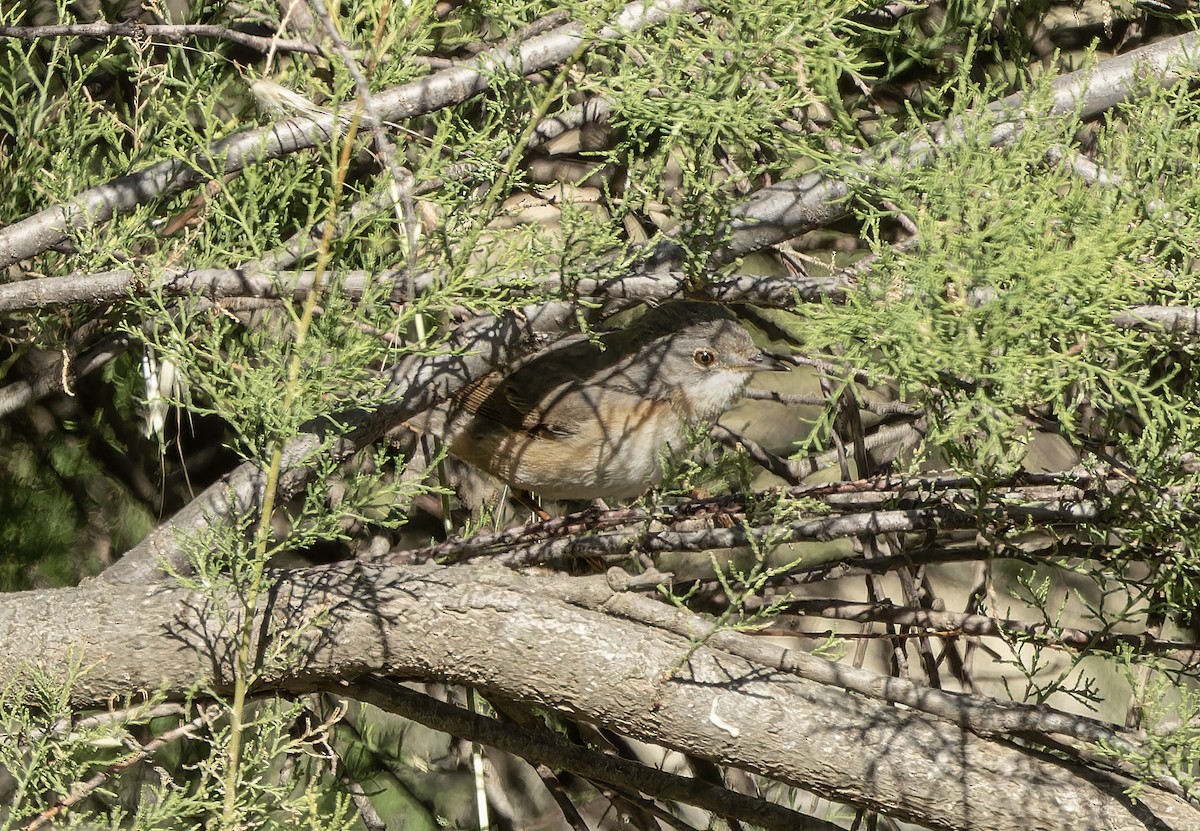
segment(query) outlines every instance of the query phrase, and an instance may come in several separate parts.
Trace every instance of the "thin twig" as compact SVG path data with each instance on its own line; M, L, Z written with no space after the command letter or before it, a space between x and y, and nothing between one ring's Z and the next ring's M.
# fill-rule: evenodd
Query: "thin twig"
M13 38L21 40L34 40L46 38L79 37L149 39L157 39L178 43L191 38L218 38L266 53L272 50L304 53L319 56L323 55L319 47L302 40L253 35L220 25L202 24L146 24L133 21L121 21L110 23L86 23L32 26L0 26L0 38Z
M667 528L699 518L720 515L731 516L746 510L745 494L729 494L656 507L653 514L638 508L623 508L605 511L590 509L547 520L541 520L505 530L389 554L389 562L408 563L439 559L465 559L492 554L550 539L558 539L656 520ZM969 504L977 504L979 481L969 476L953 475L934 475L918 477L883 476L860 480L810 484L782 489L779 494L791 499L823 499L831 508L841 511L860 511L907 497L911 506L934 504L956 495ZM1001 493L1015 501L1052 500L1125 482L1125 478L1081 471L1068 471L1063 473L1043 474L1026 472L987 484L994 493Z
M1041 623L1031 623L982 615L897 606L890 604L861 603L836 599L801 599L787 601L782 609L785 613L842 620L887 622L930 629L946 636L967 635L1035 642L1049 646L1077 650L1114 650L1121 646L1131 646L1139 650L1157 653L1186 665L1200 664L1200 643L1163 640L1151 634L1126 634L1107 631L1086 630L1072 627L1054 627ZM748 598L748 610L771 604L770 599Z

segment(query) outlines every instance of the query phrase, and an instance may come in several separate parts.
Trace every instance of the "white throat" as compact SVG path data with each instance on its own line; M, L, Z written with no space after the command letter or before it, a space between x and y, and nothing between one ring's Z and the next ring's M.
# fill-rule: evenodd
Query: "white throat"
M701 421L713 420L724 412L741 393L749 380L749 376L746 372L731 370L717 370L696 383L680 386L678 389L692 420Z

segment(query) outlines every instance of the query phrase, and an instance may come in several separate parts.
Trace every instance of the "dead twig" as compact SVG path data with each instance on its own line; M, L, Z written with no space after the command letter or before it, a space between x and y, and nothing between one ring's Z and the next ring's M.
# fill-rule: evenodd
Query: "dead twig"
M303 40L254 35L221 25L203 24L147 24L134 21L121 21L110 23L87 23L33 26L0 26L0 38L12 38L22 40L71 37L150 39L179 43L192 38L215 38L235 43L265 53L271 50L304 53L323 57L323 52L315 45Z

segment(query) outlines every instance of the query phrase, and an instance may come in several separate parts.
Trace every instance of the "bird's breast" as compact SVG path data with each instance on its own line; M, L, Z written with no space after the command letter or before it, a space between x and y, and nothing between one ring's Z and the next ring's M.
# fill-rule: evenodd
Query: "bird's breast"
M670 448L680 448L685 438L684 420L670 402L641 399L609 392L572 413L572 429L561 434L510 430L494 424L478 424L457 439L450 451L514 486L557 499L620 498L636 496L661 479L661 457ZM546 415L552 420L557 414L552 411Z

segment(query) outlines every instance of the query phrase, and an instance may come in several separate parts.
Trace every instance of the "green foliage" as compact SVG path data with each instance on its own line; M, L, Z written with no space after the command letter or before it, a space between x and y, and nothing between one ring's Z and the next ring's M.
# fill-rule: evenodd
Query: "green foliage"
M1168 673L1156 672L1146 685L1142 706L1146 740L1136 748L1102 743L1096 750L1103 756L1118 760L1131 768L1138 780L1126 790L1134 798L1138 797L1149 782L1161 783L1165 776L1193 801L1200 795L1197 778L1200 762L1200 693L1188 685L1179 683Z
M40 585L67 585L100 571L111 548L121 550L144 535L152 522L147 511L132 501L97 461L89 441L106 442L97 425L80 425L69 435L26 433L9 424L0 424L0 515L5 519L0 525L0 591L16 591Z
M1023 443L1011 440L1032 411L1050 419L1062 435L1082 449L1097 435L1136 434L1149 423L1178 435L1190 434L1196 422L1195 373L1189 366L1162 363L1163 338L1118 327L1112 316L1132 305L1155 303L1186 288L1166 266L1179 256L1172 243L1162 250L1164 217L1191 211L1197 188L1161 186L1167 199L1153 205L1124 198L1120 186L1108 188L1082 183L1068 165L1052 162L1058 149L1069 146L1074 129L1069 118L1032 120L1001 153L991 148L991 117L963 115L964 139L937 152L927 165L905 167L905 175L880 193L916 224L917 244L900 250L878 239L879 262L844 306L826 305L807 320L804 340L814 348L837 349L845 362L896 384L904 398L923 401L931 410L929 441L967 470L1010 470L1023 457ZM1185 144L1193 130L1194 98L1178 94L1169 101ZM1105 147L1123 147L1133 129L1119 124L1102 133ZM874 211L866 217L878 229L886 215Z
M347 412L377 407L389 394L378 370L439 349L453 311L498 312L529 302L552 275L570 300L579 279L621 276L640 254L630 242L669 240L683 252L682 269L696 284L708 278L737 201L758 185L811 170L855 174L851 205L878 259L845 303L810 307L792 323L808 350L846 368L831 397L858 392L851 371L862 370L927 409L926 448L987 482L1024 464L1029 420L1062 436L1081 457L1119 452L1130 480L1092 531L1095 543L1118 546L1104 573L1154 612L1194 608L1200 599L1195 473L1187 457L1200 443L1200 385L1191 342L1116 326L1113 315L1136 304L1200 304L1195 262L1200 256L1200 99L1194 74L1170 90L1150 89L1086 135L1106 180L1084 183L1069 164L1079 140L1075 118L1033 117L1003 150L993 146L989 100L1026 88L1035 113L1050 95L1033 38L1050 4L953 0L883 31L852 21L861 4L847 0L723 0L638 32L603 32L620 3L610 0L556 3L491 0L442 8L433 1L332 3L337 24L379 93L427 75L434 51L464 60L555 11L580 23L577 54L534 79L491 63L489 93L390 128L418 193L419 245L411 249L370 131L249 167L70 234L69 245L21 264L27 276L133 268L143 284L112 306L4 317L5 369L29 352L67 350L82 319L120 333L178 367L185 384L171 403L224 426L217 438L264 472L272 495L284 444L319 423L327 433L307 462L309 485L279 512L287 528L247 513L189 539L190 573L177 578L230 620L255 607L269 583L268 567L362 528L395 529L412 497L438 488L404 479L404 464L381 454L338 465L330 459ZM282 55L251 62L225 41L168 46L132 39L0 41L0 222L9 223L148 165L174 160L205 177L221 164L220 140L281 117L254 102L253 83L268 79L340 115L355 111L355 83L341 60ZM242 623L234 691L198 690L218 708L202 732L156 760L178 778L150 785L130 815L107 793L78 816L130 827L348 828L354 816L323 743L331 735L342 753L381 762L384 794L431 828L438 814L406 789L408 757L311 702L250 700L255 683L319 630L327 609L317 608L263 655L251 655L253 626ZM98 454L130 449L112 421L132 422L143 384L132 354L106 369L112 407L52 438L0 423L0 589L74 580L99 566L76 552L94 535L116 552L148 526L152 514L103 473ZM17 781L6 828L124 753L106 744L144 726L137 718L74 737L50 728L69 713L64 690L34 675L0 693L0 763ZM206 296L168 297L154 286L167 270L251 263L353 206L357 212L321 251L322 285L312 301L242 304ZM762 627L782 606L756 600L800 562L772 533L752 537L749 552L712 566L729 603L691 650L718 633ZM532 128L588 97L611 104L602 142L581 144L579 174L546 178L536 170ZM750 492L749 462L697 434L645 505L732 483ZM1047 637L1010 643L1024 686L1014 697L1042 703L1059 694L1092 705L1098 692L1079 655L1049 670ZM863 172L864 150L937 118L951 119L963 138L920 158L899 156ZM1187 726L1129 763L1149 779L1167 770L1191 789L1197 742ZM378 280L358 296L342 290L338 271L399 268L426 279L420 296L401 306ZM190 5L194 22L280 22L273 0ZM1065 626L1065 600L1048 581L1025 579L1020 599L1052 634ZM816 508L777 496L750 498L747 527L783 528ZM1102 633L1145 614L1144 606L1107 601L1087 610ZM1175 706L1189 726L1198 704L1185 690L1177 704L1152 689L1156 719ZM832 434L834 407L818 416L807 452ZM28 22L33 5L3 4L0 23ZM980 529L1014 548L1026 526ZM893 246L900 217L917 230L911 246ZM78 5L57 0L55 20L75 21ZM99 529L91 518L102 512L117 517Z

